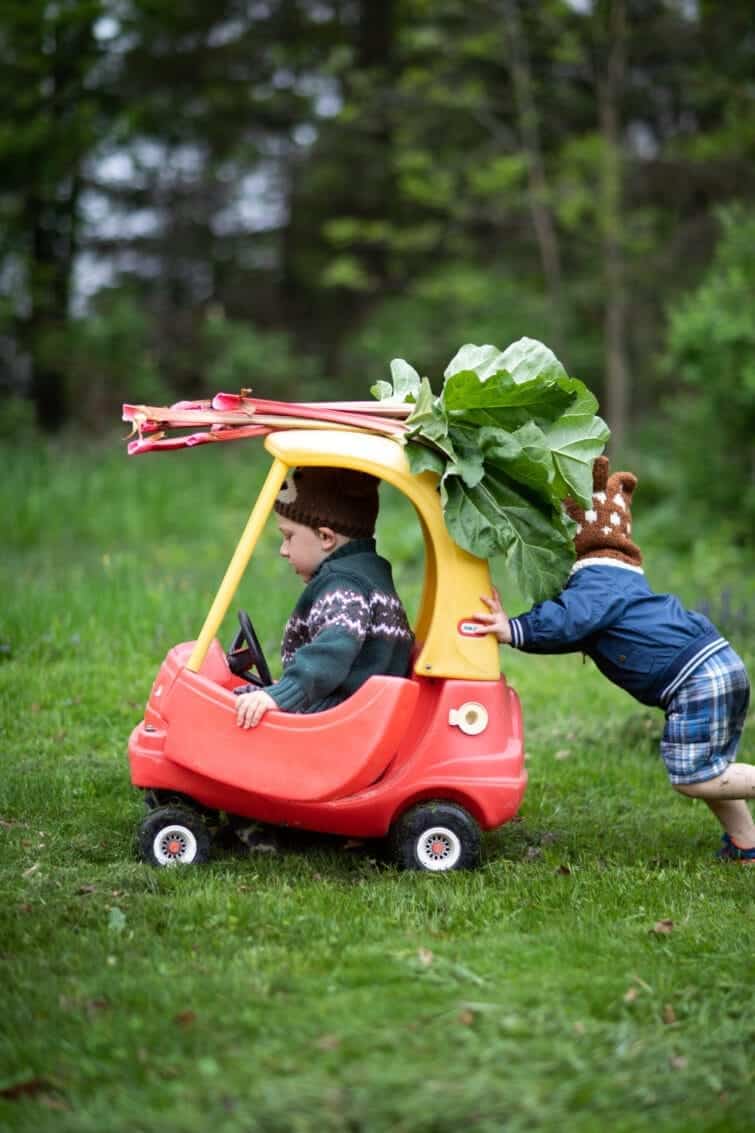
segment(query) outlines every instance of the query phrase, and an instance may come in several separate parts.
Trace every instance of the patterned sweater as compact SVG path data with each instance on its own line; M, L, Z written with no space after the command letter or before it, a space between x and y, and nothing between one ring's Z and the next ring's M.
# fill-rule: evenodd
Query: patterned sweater
M283 671L281 679L266 688L281 710L300 713L318 712L338 704L353 694L372 674L407 676L413 639L404 609L395 591L390 563L376 553L374 538L352 540L335 551L322 562L305 587L286 625L281 648Z

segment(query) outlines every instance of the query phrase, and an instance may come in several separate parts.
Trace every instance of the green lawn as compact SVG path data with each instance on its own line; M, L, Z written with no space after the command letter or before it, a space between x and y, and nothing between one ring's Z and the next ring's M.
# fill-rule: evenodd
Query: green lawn
M485 838L483 867L475 873L434 876L397 873L371 846L355 847L327 837L286 835L277 854L227 850L204 868L157 872L135 860L132 841L144 805L129 784L125 747L166 649L196 635L263 475L260 445L227 452L219 446L128 461L115 442L104 448L2 452L2 619L0 623L0 875L1 897L0 1129L24 1131L310 1133L498 1131L744 1133L755 1127L753 1076L753 870L714 862L719 832L705 808L671 792L656 748L663 718L623 696L578 657L534 658L505 651L505 671L523 700L530 783L519 819ZM723 625L752 668L755 655L752 561L729 549L702 546L682 561L660 551L647 555L651 583L721 609L732 625ZM271 658L298 587L279 560L271 528L239 593ZM416 608L423 564L418 536L401 502L387 497L379 537L409 608ZM755 760L755 728L750 724L741 756Z

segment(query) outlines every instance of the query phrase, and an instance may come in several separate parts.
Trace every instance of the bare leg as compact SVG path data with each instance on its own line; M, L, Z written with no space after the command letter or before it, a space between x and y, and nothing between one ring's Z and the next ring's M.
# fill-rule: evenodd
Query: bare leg
M748 849L755 846L755 824L747 804L741 800L716 800L706 799L706 803L735 844L739 849Z
M755 797L755 765L732 763L720 777L700 783L675 785L675 789L686 796L703 800L738 847L744 849L755 846L755 822L745 799Z
M755 798L755 765L740 763L732 763L719 777L702 782L687 784L675 784L675 789L689 797L702 799L706 802Z

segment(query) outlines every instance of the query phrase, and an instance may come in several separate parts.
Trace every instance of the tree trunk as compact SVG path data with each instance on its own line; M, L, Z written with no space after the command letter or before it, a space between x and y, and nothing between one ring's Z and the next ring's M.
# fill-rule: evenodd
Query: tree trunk
M609 0L607 19L606 65L597 82L600 128L603 142L601 176L601 237L605 294L604 321L604 340L606 385L605 412L612 434L611 448L615 452L621 452L627 434L629 410L629 378L626 353L626 298L622 214L622 159L620 113L619 109L625 74L626 22L625 0Z
M78 246L80 174L87 147L71 128L80 98L86 96L87 67L94 59L94 7L85 12L73 11L79 22L69 23L53 5L41 13L37 30L40 57L50 60L43 82L50 88L41 94L37 112L47 118L50 141L59 148L56 180L46 146L41 146L36 155L37 166L24 205L25 230L28 234L28 287L29 311L22 328L31 363L31 396L39 426L49 432L61 428L69 412L65 371L55 339L68 323L73 267Z
M398 21L397 0L358 0L358 25L355 33L356 65L344 85L347 99L354 98L360 116L351 129L350 144L354 147L352 175L334 209L334 214L355 217L364 227L389 223L394 214L397 195L392 157L394 125L390 99L385 96L392 91ZM334 295L337 305L324 355L326 369L336 373L341 370L343 345L349 335L383 295L393 287L390 244L357 235L349 248L367 274L370 286L365 290L340 288Z
M56 356L54 337L65 326L68 316L71 278L76 245L75 234L78 197L78 182L77 178L62 199L53 203L30 194L25 209L27 230L31 237L31 261L29 267L29 314L25 322L25 335L31 361L30 392L38 425L45 431L56 431L63 425L68 413L68 403L64 370Z
M521 144L527 162L529 207L539 251L542 270L552 307L555 340L559 348L562 328L562 280L559 243L549 202L549 192L544 166L540 136L538 113L534 98L531 71L525 33L521 23L518 0L503 0L502 6L505 23L517 121Z

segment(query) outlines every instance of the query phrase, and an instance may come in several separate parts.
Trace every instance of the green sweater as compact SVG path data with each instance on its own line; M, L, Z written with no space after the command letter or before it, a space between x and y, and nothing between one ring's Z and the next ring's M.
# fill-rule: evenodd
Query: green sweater
M373 674L407 676L413 639L406 614L395 590L390 563L376 553L374 538L352 540L335 551L322 562L305 587L286 625L281 648L283 671L281 680L266 688L281 710L300 713L318 712L338 704L350 696Z

